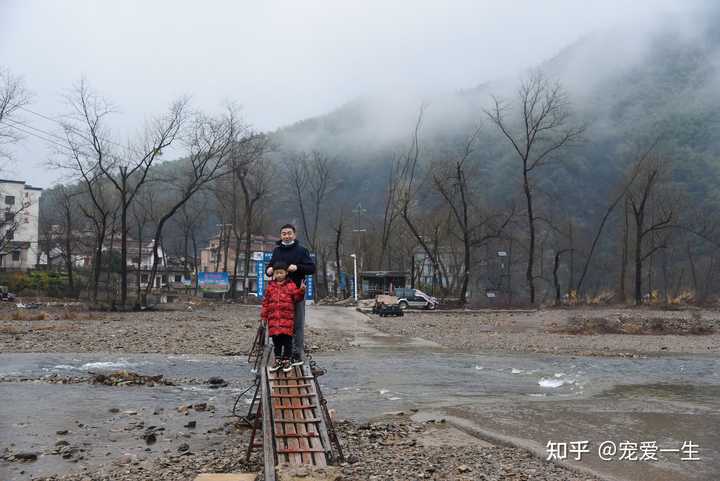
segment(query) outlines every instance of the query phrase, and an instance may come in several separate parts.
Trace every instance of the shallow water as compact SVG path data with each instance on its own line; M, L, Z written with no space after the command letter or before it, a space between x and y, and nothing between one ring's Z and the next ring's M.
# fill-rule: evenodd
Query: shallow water
M605 434L620 436L678 430L677 419L682 414L687 425L702 431L711 427L702 423L711 412L720 412L720 360L710 357L669 357L640 359L534 355L477 355L375 349L351 351L343 354L314 356L319 365L328 369L328 374L320 378L322 390L339 417L366 420L387 412L410 409L450 411L497 432L542 444L544 436L580 436L584 430L604 425L614 427ZM162 374L171 379L205 379L217 375L229 381L230 387L212 391L201 383L186 382L178 386L139 387L110 387L85 384L63 385L29 382L0 382L0 414L1 450L13 442L16 450L42 451L55 444L58 429L70 429L69 441L88 448L87 459L73 465L55 456L41 456L35 464L0 464L0 479L28 479L31 474L50 473L108 461L128 452L140 456L151 456L189 440L193 450L219 441L222 434L204 432L223 425L240 388L254 378L244 357L144 355L119 355L88 354L0 354L0 377L18 379L43 377L52 374L77 376L89 371L102 372L123 369L149 375ZM181 427L190 417L176 413L177 405L207 401L218 407L215 414L191 412L192 419L198 419L198 432L187 439L188 430ZM137 435L142 431L124 429L142 419L146 425L160 423L167 428L159 442L148 451ZM680 479L703 479L691 476L697 466L671 464L669 469ZM718 455L707 452L704 472L713 472L719 461ZM612 473L623 473L622 465L598 466ZM701 436L707 450L717 445L711 437ZM109 413L111 408L118 408L121 413ZM161 406L165 411L153 415ZM246 408L248 400L240 403Z

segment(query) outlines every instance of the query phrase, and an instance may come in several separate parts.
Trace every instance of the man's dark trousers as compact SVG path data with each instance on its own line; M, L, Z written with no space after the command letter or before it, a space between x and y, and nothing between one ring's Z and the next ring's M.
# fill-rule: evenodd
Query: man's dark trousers
M293 351L298 359L304 360L304 334L305 312L305 300L303 299L295 304L295 317L293 341Z

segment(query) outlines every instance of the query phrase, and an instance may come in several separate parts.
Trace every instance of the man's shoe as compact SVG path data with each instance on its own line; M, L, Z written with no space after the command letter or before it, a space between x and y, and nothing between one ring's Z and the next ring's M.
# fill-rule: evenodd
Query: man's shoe
M283 364L283 368L282 369L284 373L290 372L293 368L291 364L288 360L285 360Z
M283 365L283 361L279 359L276 359L274 363L268 370L270 372L275 372L279 370Z
M302 366L304 363L304 361L298 358L294 358L290 361L290 365L293 366Z

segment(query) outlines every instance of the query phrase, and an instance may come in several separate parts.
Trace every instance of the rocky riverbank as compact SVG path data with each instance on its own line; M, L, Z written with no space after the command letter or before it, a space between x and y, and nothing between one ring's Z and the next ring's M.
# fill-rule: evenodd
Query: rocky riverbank
M32 317L23 311L7 306L0 310L0 352L75 352L198 354L227 355L245 355L251 347L257 330L259 315L259 306L231 304L207 304L200 306L177 307L173 310L163 310L132 312L69 311L61 307L42 307L31 310ZM331 330L320 331L306 327L306 344L311 352L330 352L346 349L350 346L343 338L343 333Z
M488 352L536 352L543 353L604 356L632 356L666 354L720 354L720 313L713 311L666 311L655 309L592 309L579 307L570 309L553 309L533 311L457 311L453 312L431 311L407 311L403 317L381 317L371 314L369 324L376 329L389 334L426 339L458 351L471 353Z
M366 424L357 424L347 421L338 423L338 431L345 451L346 461L321 472L318 476L313 476L313 470L302 468L293 472L298 478L340 481L399 481L425 479L429 480L468 481L472 480L599 481L594 477L576 473L562 466L546 462L519 448L495 446L469 436L439 420L426 423L417 423L405 418L394 418ZM262 459L259 453L254 454L248 464L243 461L248 434L234 429L221 446L197 452L179 449L160 458L149 459L122 457L101 468L41 478L45 481L87 481L192 480L200 472L260 472Z

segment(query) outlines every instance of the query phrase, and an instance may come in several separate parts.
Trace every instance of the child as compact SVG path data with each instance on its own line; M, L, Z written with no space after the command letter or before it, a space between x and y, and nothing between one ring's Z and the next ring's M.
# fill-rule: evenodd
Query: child
M303 299L305 291L304 283L299 287L287 277L287 265L279 262L274 264L273 279L269 283L265 293L261 311L261 318L267 320L269 333L273 340L275 359L275 363L269 370L273 373L282 367L284 372L289 372L292 368L289 360L292 352L295 312L295 303Z

